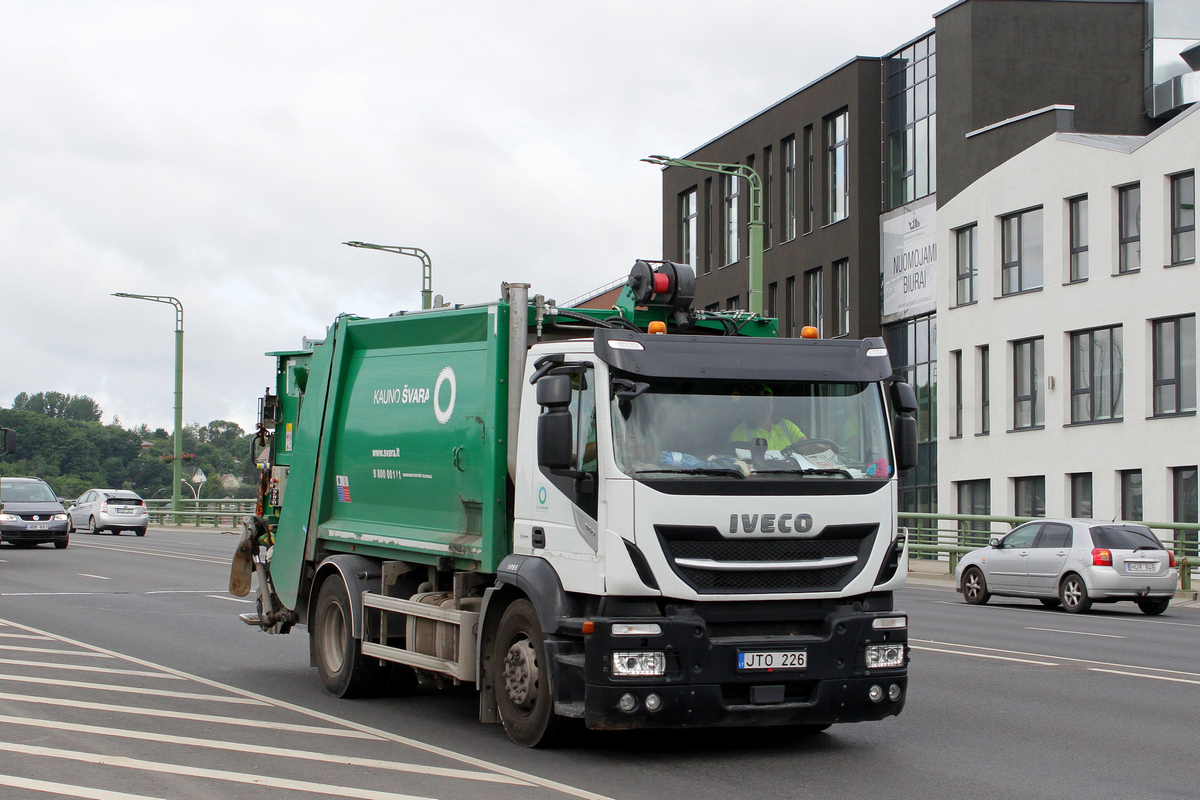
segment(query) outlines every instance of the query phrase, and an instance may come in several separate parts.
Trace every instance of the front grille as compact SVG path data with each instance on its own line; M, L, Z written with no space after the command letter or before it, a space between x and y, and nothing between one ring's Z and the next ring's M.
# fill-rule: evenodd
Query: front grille
M725 538L715 527L656 525L655 529L670 564L678 576L699 593L819 592L839 590L858 574L870 554L878 529L877 525L828 526L814 536L799 538ZM764 562L764 570L710 570L678 565L677 559L707 559L719 561ZM802 561L856 556L855 563L819 569L773 569L768 566L771 562Z

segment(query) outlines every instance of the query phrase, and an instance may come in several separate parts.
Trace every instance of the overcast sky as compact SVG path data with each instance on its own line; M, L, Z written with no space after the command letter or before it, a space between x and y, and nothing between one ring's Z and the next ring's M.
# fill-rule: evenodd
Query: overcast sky
M297 347L304 335L320 337L339 311L371 317L420 306L420 263L415 259L342 246L345 239L424 248L433 258L433 290L453 303L495 300L502 280L531 282L533 292L564 301L626 274L636 257L661 257L659 170L638 160L652 153L683 155L857 55L880 56L928 30L949 0L742 1L364 2L5 0L0 33L0 406L20 392L56 391L92 396L104 410L104 421L172 429L174 311L168 306L111 297L113 291L177 296L185 306L185 423L228 419L252 429L259 397L274 375L265 351Z

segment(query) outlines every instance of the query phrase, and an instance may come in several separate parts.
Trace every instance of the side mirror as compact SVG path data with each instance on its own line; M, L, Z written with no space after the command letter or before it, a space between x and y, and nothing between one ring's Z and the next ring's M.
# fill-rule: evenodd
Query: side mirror
M571 470L574 466L572 455L572 418L570 412L564 408L552 408L539 415L537 432L538 440L537 449L539 466L549 470Z
M905 382L898 381L891 384L890 393L892 404L896 412L894 424L897 468L898 472L905 472L916 466L918 458L917 437L917 423L915 415L918 409L917 399L913 387Z
M2 443L0 443L0 455L14 454L16 451L16 435L15 430L7 428L0 428L0 433L2 433Z
M568 373L544 376L538 380L536 385L537 403L545 409L559 409L564 408L570 404L571 396L571 377Z
M1001 538L997 536L992 536L989 542L989 546L993 548L1000 548L1001 544Z

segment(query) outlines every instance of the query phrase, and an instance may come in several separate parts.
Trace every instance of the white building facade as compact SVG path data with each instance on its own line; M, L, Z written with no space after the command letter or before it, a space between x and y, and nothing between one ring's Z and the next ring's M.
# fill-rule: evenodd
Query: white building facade
M937 210L938 248L943 255L937 283L939 381L937 394L938 490L943 512L1196 522L1200 431L1197 415L1196 315L1200 307L1200 269L1195 256L1195 173L1200 161L1200 113L1194 105L1148 136L1103 136L1059 132L1040 141L979 178ZM1070 107L1047 108L973 132L967 136L1002 137L1037 114L1071 115Z

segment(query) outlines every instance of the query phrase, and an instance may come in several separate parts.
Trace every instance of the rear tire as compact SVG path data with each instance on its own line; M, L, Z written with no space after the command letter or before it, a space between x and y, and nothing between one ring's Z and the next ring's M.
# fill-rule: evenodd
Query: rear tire
M987 587L986 580L981 570L976 567L970 567L964 572L962 580L962 592L964 599L968 604L981 605L987 603L991 595Z
M556 744L562 720L554 713L549 661L546 656L544 637L534 606L528 600L520 599L515 601L504 610L497 630L493 662L496 672L493 679L498 710L506 733L513 742L531 748L548 747Z
M1162 614L1168 607L1170 602L1170 598L1155 598L1137 601L1137 605L1142 612L1147 615L1154 616Z
M139 528L134 531L137 536L141 537L146 535L147 529L145 528Z
M97 527L95 518L90 516L88 526L88 532L92 535L96 535L101 532L101 529Z
M340 576L332 575L322 584L318 593L310 629L310 645L323 687L332 696L346 698L361 697L378 684L381 671L378 660L361 654L360 642L352 633L352 606L347 590Z
M1059 596L1065 610L1071 613L1083 613L1089 610L1093 604L1089 596L1087 588L1083 580L1079 575L1073 573L1067 575L1063 580L1060 586Z

